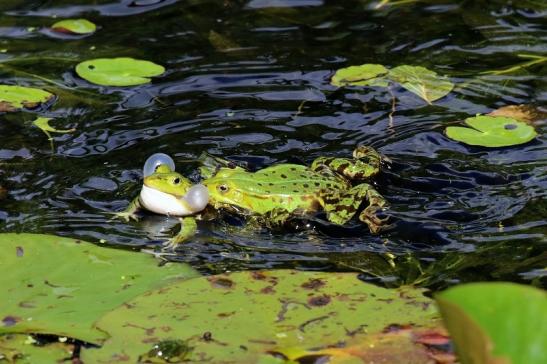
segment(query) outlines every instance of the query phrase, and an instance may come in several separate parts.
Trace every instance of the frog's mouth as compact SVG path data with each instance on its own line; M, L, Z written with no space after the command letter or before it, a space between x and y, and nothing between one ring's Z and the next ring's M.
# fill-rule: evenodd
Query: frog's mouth
M144 208L155 213L174 216L185 216L194 214L204 209L208 203L209 197L208 191L206 187L200 184L192 186L185 195L179 198L170 194L162 192L153 188L143 185L139 198Z

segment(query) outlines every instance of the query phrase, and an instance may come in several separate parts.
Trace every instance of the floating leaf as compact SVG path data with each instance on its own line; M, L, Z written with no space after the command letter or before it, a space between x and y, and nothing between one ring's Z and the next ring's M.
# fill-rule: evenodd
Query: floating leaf
M472 128L460 127L447 127L445 131L447 136L452 139L468 144L489 147L501 147L522 144L530 141L535 138L537 134L533 127L525 123L511 118L480 115L478 116L465 119L465 123Z
M130 86L144 84L150 82L150 77L161 75L166 70L163 66L144 60L138 60L131 58L104 58L85 61L76 65L76 71L79 76L92 83L107 86Z
M384 363L432 363L431 359L444 359L436 361L446 364L454 363L456 359L454 354L450 352L430 351L428 345L449 345L450 341L443 329L430 329L406 327L398 327L394 325L384 332L360 337L353 339L345 340L343 346L304 350L298 347L282 348L270 351L271 355L279 357L285 357L295 363L313 363L348 364L353 363L358 364L379 362Z
M32 338L27 335L17 335L8 334L4 335L0 335L0 362L23 364L42 363L60 363L65 362L65 359L73 356L74 346L73 344L57 342L51 343L44 345L37 345Z
M241 272L193 279L173 284L137 297L102 317L96 324L97 328L111 335L100 350L88 349L82 351L82 360L87 363L112 363L122 356L126 362L137 362L139 357L148 356L154 345L173 339L182 340L191 348L189 362L199 362L206 358L208 362L254 363L261 355L280 347L298 347L309 348L338 344L342 341L374 334L398 324L405 325L429 326L436 322L437 314L429 299L424 296L422 290L409 288L390 290L359 281L356 274L307 272L283 270L269 271Z
M57 22L51 26L52 30L59 32L83 35L84 34L90 34L96 31L96 25L93 23L85 19L68 19Z
M0 85L0 112L11 111L15 111L22 108L34 108L52 99L54 95L46 91L40 89L20 86L6 85Z
M430 103L443 97L450 93L454 86L454 84L448 80L448 78L444 76L440 76L435 72L420 66L415 66L403 65L391 69L387 77L399 84L409 91L419 96L427 102Z
M529 123L533 123L539 120L546 119L547 117L547 113L534 107L531 105L509 105L500 108L491 112L486 115L493 116L500 116L512 118L518 120Z
M122 303L151 289L162 286L176 278L194 277L198 274L186 265L174 264L158 267L155 259L150 255L100 247L82 241L54 236L33 234L0 234L0 266L2 270L0 281L0 297L4 297L0 302L0 333L45 333L71 337L98 344L107 334L92 327L93 322Z
M435 296L445 323L455 343L462 364L488 364L492 363L533 364L547 363L547 295L544 291L531 287L509 283L474 283L455 287Z
M340 69L336 71L331 80L331 84L339 87L348 85L355 86L380 86L387 87L388 82L385 78L381 77L385 75L390 71L382 65L378 64L365 64L358 66L352 66Z

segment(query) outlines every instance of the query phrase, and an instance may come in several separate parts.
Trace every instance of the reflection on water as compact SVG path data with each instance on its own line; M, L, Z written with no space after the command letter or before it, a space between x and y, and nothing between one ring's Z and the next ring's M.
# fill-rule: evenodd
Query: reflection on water
M308 163L322 155L349 156L356 144L371 144L393 161L375 181L376 187L391 203L392 228L375 237L356 221L340 228L326 223L320 214L309 222L295 221L289 231L251 231L242 229L240 220L231 218L200 222L198 235L173 260L187 261L207 272L241 269L294 267L304 269L361 271L364 279L396 284L415 282L437 288L461 280L506 279L538 283L545 264L546 191L547 187L545 121L536 123L539 137L524 146L487 150L453 142L442 134L444 127L471 115L514 104L544 105L547 96L544 64L493 75L483 72L508 69L528 61L517 54L544 55L546 31L541 22L547 11L542 3L530 1L423 1L374 9L376 3L365 1L167 1L57 1L53 2L12 0L1 3L0 58L33 57L32 61L13 64L17 70L34 73L64 85L63 90L41 79L0 67L2 83L41 86L59 94L55 105L41 114L55 118L56 125L78 129L74 134L54 136L54 151L39 130L31 127L32 113L3 114L0 124L0 185L8 189L8 197L0 201L0 228L4 231L52 233L127 246L157 246L177 229L175 221L147 214L140 223L111 221L109 213L123 209L138 192L142 165L148 156L159 151L173 156L180 172L198 180L195 158L204 150L258 168L285 161ZM360 63L380 63L392 67L402 64L422 65L450 77L459 86L448 96L430 105L401 88L336 88L328 83L335 69ZM145 58L166 66L168 72L148 85L125 88L108 88L91 85L77 77L72 69L78 60L117 56ZM101 26L95 35L81 38L52 36L43 28L55 21L52 17L86 17ZM224 49L211 30L239 48ZM393 96L396 110L390 124Z

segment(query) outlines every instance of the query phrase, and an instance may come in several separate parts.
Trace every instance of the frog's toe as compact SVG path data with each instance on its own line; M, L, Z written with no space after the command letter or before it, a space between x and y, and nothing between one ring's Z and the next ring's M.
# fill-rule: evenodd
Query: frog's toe
M173 256L177 255L176 253L167 251L158 251L154 249L141 249L141 252L153 255L155 258L164 259L166 259L163 257L169 256Z
M166 241L162 244L162 252L166 252L167 254L171 253L172 254L176 252L176 250L180 248L182 244L181 243L180 239L177 239L177 236Z
M383 207L374 205L370 206L363 210L359 217L361 221L367 224L370 230L373 234L377 234L388 227L389 216L384 214L385 209Z
M109 221L113 221L117 219L121 219L125 221L126 222L130 222L131 220L138 221L139 218L138 217L136 214L128 212L116 212L114 213L108 213L113 216L109 219Z

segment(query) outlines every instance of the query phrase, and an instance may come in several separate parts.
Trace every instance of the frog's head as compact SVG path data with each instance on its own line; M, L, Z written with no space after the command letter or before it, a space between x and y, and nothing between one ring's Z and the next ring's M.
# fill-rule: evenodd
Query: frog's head
M203 183L208 190L211 202L216 208L232 206L232 207L236 206L252 210L254 205L254 194L251 193L252 187L244 180L237 177L241 170L235 169L221 168L214 176L203 181Z
M149 158L145 164L144 172L145 176L143 186L140 195L140 201L145 208L155 213L178 216L184 216L196 213L204 209L208 203L209 197L208 192L206 187L200 184L192 185L191 181L180 174L174 171L174 163L167 155L162 155L159 161L156 154ZM168 158L167 163L163 164L166 157Z

